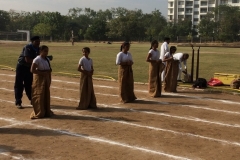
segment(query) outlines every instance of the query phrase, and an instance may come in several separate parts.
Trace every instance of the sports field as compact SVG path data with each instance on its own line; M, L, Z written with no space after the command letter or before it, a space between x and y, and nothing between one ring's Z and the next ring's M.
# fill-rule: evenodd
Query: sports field
M151 98L148 94L148 85L135 83L135 93L138 99L134 103L120 104L118 96L118 83L113 79L117 79L117 67L114 62L120 47L120 43L115 43L111 45L103 43L76 43L75 47L67 43L51 43L41 42L50 47L50 54L54 57L52 62L53 74L53 79L51 87L51 107L56 115L51 118L30 120L30 113L34 110L24 94L23 101L24 109L20 110L14 106L14 93L13 89L15 76L15 72L8 70L0 70L0 159L6 160L13 159L37 159L42 160L57 159L61 160L72 159L100 160L113 159L149 160L170 159L236 159L240 158L240 101L239 96L220 93L211 93L178 86L178 93L165 93L159 98ZM239 48L221 48L207 47L200 49L200 77L208 79L212 77L215 72L239 73L240 63ZM79 96L79 81L77 69L78 61L82 55L81 48L88 45L91 49L90 57L94 60L94 78L106 78L110 80L94 80L94 88L99 109L82 111L74 109L78 106ZM133 43L130 48L134 61L133 71L135 82L141 82L146 83L148 78L148 65L145 61L149 47L148 43ZM17 59L25 43L10 43L0 42L0 68L15 68ZM189 71L191 66L191 57L192 47L178 47L178 52L186 52L191 54L188 63ZM195 55L198 48L195 46Z
M120 49L120 42L111 44L101 43L77 43L73 46L71 46L71 43L56 43L42 42L40 43L49 46L49 54L53 56L53 61L51 62L54 73L59 72L65 72L74 74L78 74L77 69L79 59L82 57L81 49L86 46L91 48L90 58L94 59L93 60L94 70L94 76L99 78L106 77L112 77L113 79L117 79L117 67L115 64L116 56ZM240 66L239 60L240 58L240 53L238 48L207 47L201 47L200 50L200 56L199 77L204 78L208 80L212 77L214 73L227 73L240 74L239 70ZM150 47L150 43L132 43L130 50L133 57L134 63L133 68L134 78L135 82L141 82L146 83L148 80L148 64L146 61L147 54ZM0 68L2 64L3 65L15 68L17 61L18 56L19 56L24 45L24 43L9 43L2 41L0 44ZM190 56L188 62L187 60L188 72L191 71L192 49L189 44L189 47L177 47L177 52L188 53ZM196 73L196 56L198 48L199 47L195 46L195 53L194 78ZM172 45L178 45L176 44L169 44Z
M239 96L224 94L213 94L197 90L178 87L178 93L163 93L162 98L152 98L148 96L147 89L147 85L135 84L135 93L138 99L133 103L123 104L119 103L117 82L111 81L94 80L94 87L99 109L95 110L84 110L86 111L75 110L78 104L79 90L79 79L71 77L53 76L53 80L51 88L51 106L55 114L52 118L41 119L37 120L30 120L29 116L33 110L24 94L23 103L24 109L20 110L14 106L14 95L13 88L15 72L0 70L0 132L1 136L0 141L0 159L6 160L13 159L37 159L42 160L57 159L61 160L72 159L101 160L109 159L134 160L185 159L213 159L224 160L228 159L235 160L239 159L240 155L240 101Z

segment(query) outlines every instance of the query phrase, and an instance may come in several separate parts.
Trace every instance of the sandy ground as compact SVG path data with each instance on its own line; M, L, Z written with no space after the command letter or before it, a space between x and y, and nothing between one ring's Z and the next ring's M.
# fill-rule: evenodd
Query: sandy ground
M33 110L24 93L23 102L24 109L18 110L14 104L14 94L13 89L15 74L11 71L6 71L0 70L0 94L0 159L32 159L43 160L54 159L65 160L88 159L104 160L109 159L124 160L128 159L135 160L184 159L215 159L219 160L236 159L240 159L240 100L239 96L224 94L216 94L185 88L178 88L178 93L163 93L161 98L150 98L147 91L148 85L135 84L135 93L138 99L133 103L121 104L118 95L118 82L94 80L94 87L99 109L95 110L76 110L79 98L79 79L59 76L53 76L53 80L51 88L51 107L56 115L51 118L32 120L28 117Z

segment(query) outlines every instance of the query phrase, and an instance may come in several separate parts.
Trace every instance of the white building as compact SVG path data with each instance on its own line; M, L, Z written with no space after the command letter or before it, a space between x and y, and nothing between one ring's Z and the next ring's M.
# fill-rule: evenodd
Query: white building
M177 23L176 22L179 20L188 19L192 20L193 24L193 28L195 28L196 24L197 26L199 22L207 13L208 12L213 11L217 6L222 4L226 4L234 6L240 6L240 0L168 0L168 21Z

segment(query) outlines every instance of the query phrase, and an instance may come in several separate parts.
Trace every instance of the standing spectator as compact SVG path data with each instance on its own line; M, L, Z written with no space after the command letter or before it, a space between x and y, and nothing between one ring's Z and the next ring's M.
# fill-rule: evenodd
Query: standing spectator
M97 107L96 102L97 104L96 99L93 86L92 76L94 71L93 67L93 63L91 58L89 58L90 50L90 48L86 47L85 47L82 49L83 57L79 60L78 71L81 72L80 79L80 101L78 107L76 108L77 110L92 109L96 109Z
M164 57L167 52L169 52L169 48L168 45L170 42L170 38L166 37L165 39L164 37L164 42L162 43L161 48L160 58L163 62ZM164 81L165 74L165 70L164 70L161 75L161 80Z
M161 74L164 69L165 65L163 64L161 59L159 59L160 55L160 54L157 48L159 44L157 40L153 40L155 41L152 41L150 49L148 53L147 60L145 61L149 62L149 92L150 96L155 97L159 97L161 96L162 84L161 78Z
M133 73L132 69L133 61L131 53L128 52L130 48L130 43L128 42L124 42L121 46L120 51L117 55L116 60L116 64L119 65L118 72L119 93L121 100L121 102L126 103L134 101L136 99L137 99L134 93L134 84Z
M31 68L31 72L33 73L32 95L32 103L34 111L31 113L30 118L33 119L41 118L45 117L49 117L53 115L53 113L50 108L50 94L51 74L52 71L49 60L47 57L48 53L49 50L47 46L44 45L40 47L40 55L36 57L33 61Z
M173 58L173 54L176 52L177 48L175 46L171 46L170 48L170 52L168 52L166 53L163 61L166 62L165 73L165 77L164 82L165 80L165 84L164 88L165 92L177 92L176 87L177 89L177 81L178 71L178 67L179 63L177 59L176 62Z
M173 55L173 59L176 60L180 61L179 62L179 68L177 81L182 81L181 78L181 76L182 72L187 73L187 69L186 62L189 57L189 54L185 53L176 53ZM184 65L184 69L182 69L182 62Z
M25 89L26 94L29 100L31 101L32 97L31 96L31 89L33 77L33 75L30 71L33 59L37 57L39 54L40 37L39 36L35 36L31 38L31 43L25 46L22 51L18 60L18 63L16 67L16 74L14 87L15 97L15 106L16 104L17 108L22 109L22 102L23 90Z

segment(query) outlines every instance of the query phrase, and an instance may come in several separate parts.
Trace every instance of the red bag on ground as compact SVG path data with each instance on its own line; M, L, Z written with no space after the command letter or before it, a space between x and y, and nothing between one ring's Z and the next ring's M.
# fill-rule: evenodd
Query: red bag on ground
M220 86L224 84L218 79L216 78L211 78L209 82L208 80L208 85L213 86Z

